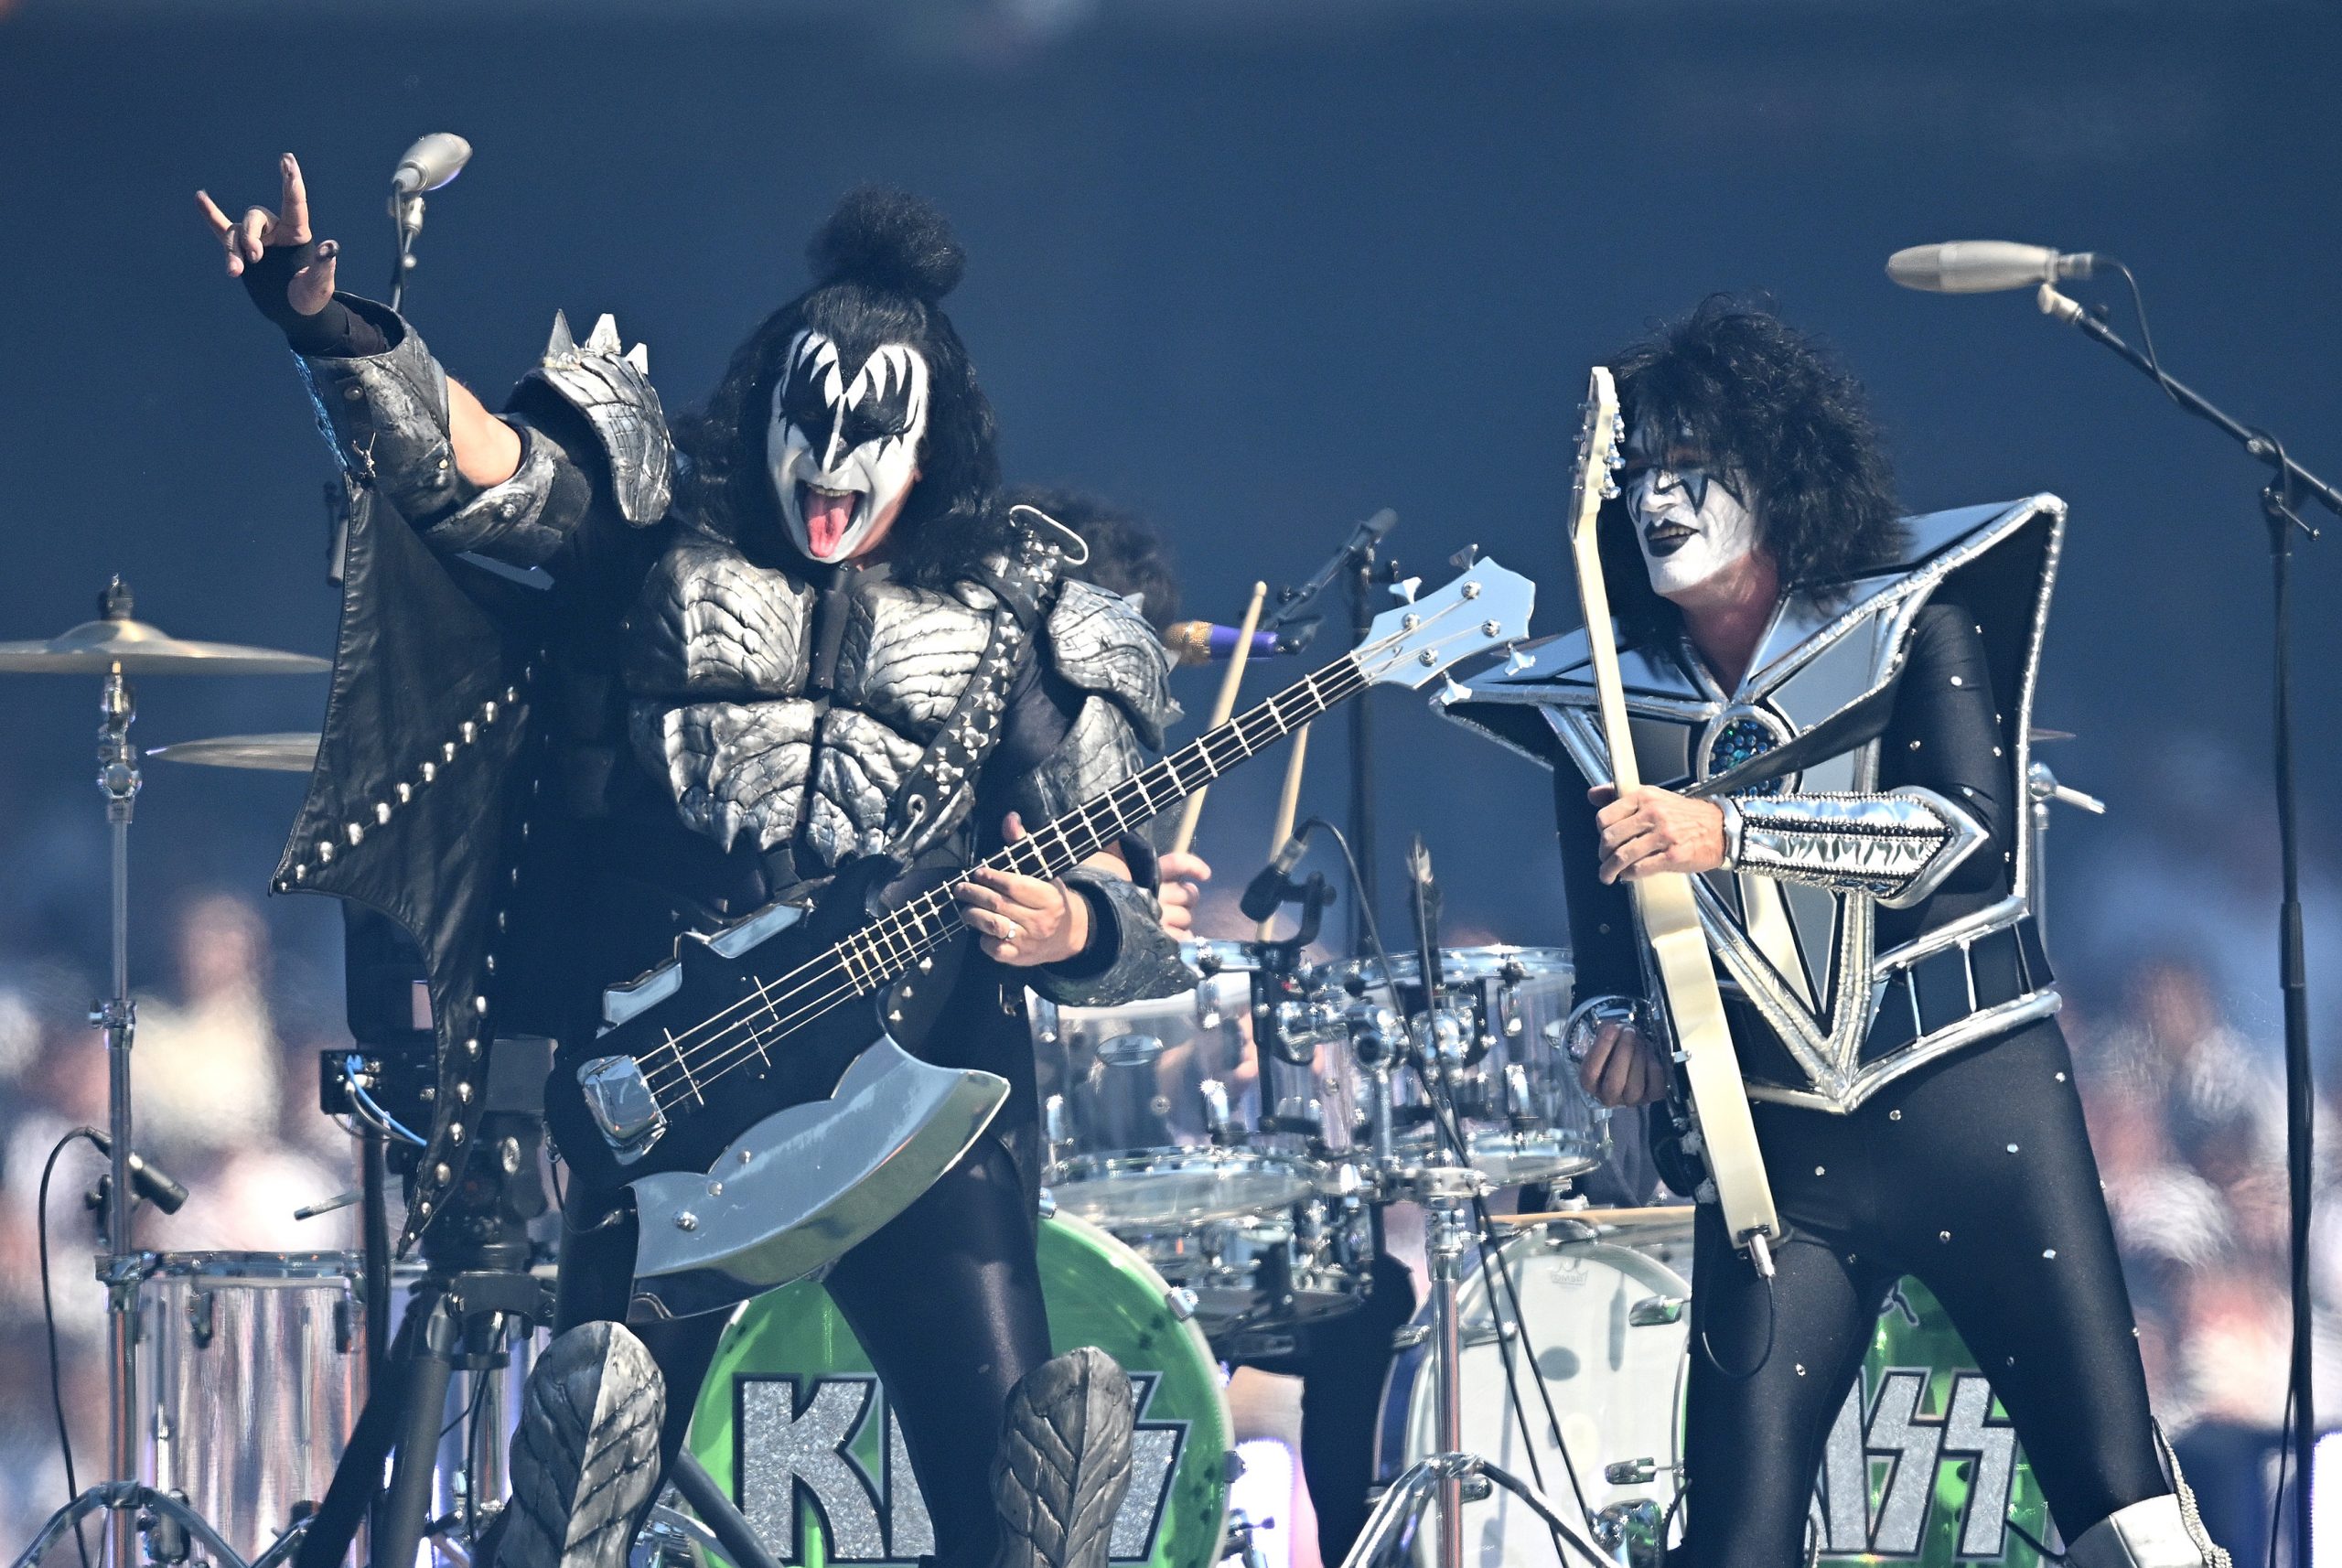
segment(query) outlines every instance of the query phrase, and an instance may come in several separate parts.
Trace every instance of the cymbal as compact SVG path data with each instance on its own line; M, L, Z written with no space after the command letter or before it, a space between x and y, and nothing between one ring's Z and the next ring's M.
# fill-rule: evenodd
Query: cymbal
M150 748L145 756L187 764L252 770L308 772L314 766L321 737L317 732L288 732L208 737Z
M326 672L332 667L329 660L264 648L179 639L132 618L133 596L118 576L101 597L102 618L80 624L50 639L0 642L0 673L94 674L287 674Z
M1692 1240L1695 1206L1687 1204L1653 1207L1570 1209L1494 1217L1498 1224L1524 1229L1560 1223L1585 1227L1597 1235L1635 1247L1685 1242Z

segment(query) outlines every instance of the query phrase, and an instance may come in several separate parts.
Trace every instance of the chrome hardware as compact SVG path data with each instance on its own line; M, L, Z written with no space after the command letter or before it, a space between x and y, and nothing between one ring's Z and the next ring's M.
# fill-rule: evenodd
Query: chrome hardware
M629 1055L596 1058L578 1068L577 1077L594 1121L619 1163L629 1164L642 1156L664 1133L667 1124L665 1114L651 1093L639 1061Z
M1629 1326L1649 1326L1672 1325L1681 1320L1687 1305L1682 1297L1653 1296L1636 1302L1629 1307L1628 1320Z

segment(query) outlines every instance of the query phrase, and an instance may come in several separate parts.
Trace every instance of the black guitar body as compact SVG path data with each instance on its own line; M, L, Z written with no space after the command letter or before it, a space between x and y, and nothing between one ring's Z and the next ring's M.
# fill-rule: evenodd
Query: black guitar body
M835 944L887 910L953 878L944 870L903 875L892 861L874 856L847 866L801 919L736 957L725 957L706 936L686 935L675 944L680 980L670 994L596 1037L563 1042L546 1087L546 1122L574 1181L592 1196L615 1197L626 1182L652 1173L708 1169L740 1133L778 1111L829 1097L850 1062L886 1033L915 1054L959 978L972 935L963 929L931 950L929 968L914 968L874 995L852 996L846 976L824 958ZM618 1160L581 1086L580 1069L612 1056L638 1059L667 1120L666 1131L629 1164ZM755 1003L799 989L802 999L775 1008L784 1019L801 1012L783 1032ZM668 983L663 967L634 983Z

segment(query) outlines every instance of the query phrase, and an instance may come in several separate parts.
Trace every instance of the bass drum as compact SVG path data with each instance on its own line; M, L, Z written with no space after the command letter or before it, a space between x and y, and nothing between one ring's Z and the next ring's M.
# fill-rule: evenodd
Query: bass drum
M1825 1563L1899 1568L2040 1568L2042 1560L2013 1525L2047 1542L2052 1530L2045 1499L1985 1378L1930 1292L1907 1277L1889 1296L1874 1332L1862 1375L1834 1418L1815 1484L1809 1540ZM1530 1337L1590 1509L1650 1500L1663 1515L1675 1500L1689 1337L1686 1282L1661 1263L1627 1248L1538 1232L1517 1237L1504 1246L1530 1326ZM1459 1293L1464 1342L1464 1445L1525 1480L1532 1476L1509 1400L1485 1275L1476 1272ZM1433 1450L1435 1412L1425 1309L1410 1326L1388 1386L1378 1448L1378 1475L1385 1484ZM1542 1520L1506 1493L1466 1505L1466 1563L1548 1560L1553 1546ZM1575 1504L1517 1343L1512 1352L1549 1498L1569 1518ZM1614 1485L1605 1473L1613 1465L1651 1475L1650 1481ZM1416 1535L1417 1556L1431 1563L1434 1534L1427 1523Z
M733 1497L771 1552L784 1564L911 1563L934 1550L930 1524L883 1387L843 1316L818 1284L808 1280L769 1293L745 1305L726 1330L695 1405L690 1448ZM1038 1254L1055 1352L1092 1344L1111 1353L1131 1376L1140 1398L1132 1487L1112 1531L1110 1561L1163 1568L1208 1568L1220 1557L1226 1510L1230 1427L1219 1369L1202 1335L1163 1278L1130 1249L1089 1223L1059 1214L1040 1223Z
M1526 1481L1542 1473L1544 1494L1566 1518L1576 1514L1569 1466L1573 1466L1590 1511L1650 1499L1662 1513L1673 1501L1687 1337L1681 1308L1691 1293L1682 1276L1644 1254L1616 1244L1571 1239L1542 1230L1515 1236L1501 1248L1529 1325L1534 1364L1521 1351L1509 1300L1503 1303L1504 1344L1486 1270L1476 1269L1460 1287L1463 1446ZM1430 1348L1431 1308L1428 1301L1404 1330L1387 1385L1378 1444L1378 1480L1387 1485L1410 1466L1435 1452L1436 1395ZM1509 1493L1499 1490L1465 1507L1465 1563L1481 1568L1552 1560L1553 1541L1542 1520ZM1615 1485L1605 1477L1604 1466L1638 1456L1657 1458L1650 1481ZM1528 1448L1508 1394L1505 1357L1510 1355L1535 1444ZM1531 1379L1542 1379L1559 1421L1569 1463L1556 1450ZM1435 1530L1428 1514L1415 1539L1419 1561L1434 1561Z

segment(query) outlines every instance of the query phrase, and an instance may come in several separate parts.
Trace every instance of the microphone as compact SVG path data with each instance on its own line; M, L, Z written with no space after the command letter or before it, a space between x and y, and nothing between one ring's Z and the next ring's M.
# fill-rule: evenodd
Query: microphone
M1920 291L1958 294L2014 290L2065 279L2090 278L2098 259L2093 252L2061 252L2049 248L1992 241L1971 241L1911 247L1896 252L1886 263L1887 274L1898 285Z
M456 177L472 155L471 145L465 138L446 132L424 135L408 148L396 167L392 183L394 198L409 198L439 188Z
M1239 628L1199 620L1176 622L1163 631L1162 639L1174 655L1174 664L1184 668L1232 658L1242 636ZM1298 651L1275 630L1254 631L1248 654L1254 658Z
M165 1214L175 1214L186 1202L189 1195L187 1187L133 1150L126 1162L135 1193L147 1199ZM111 1157L112 1144L108 1135L92 1130L91 1139L101 1152Z
M1306 849L1306 831L1288 837L1260 873L1251 880L1240 900L1240 910L1245 918L1256 922L1270 919L1283 901L1291 874Z

